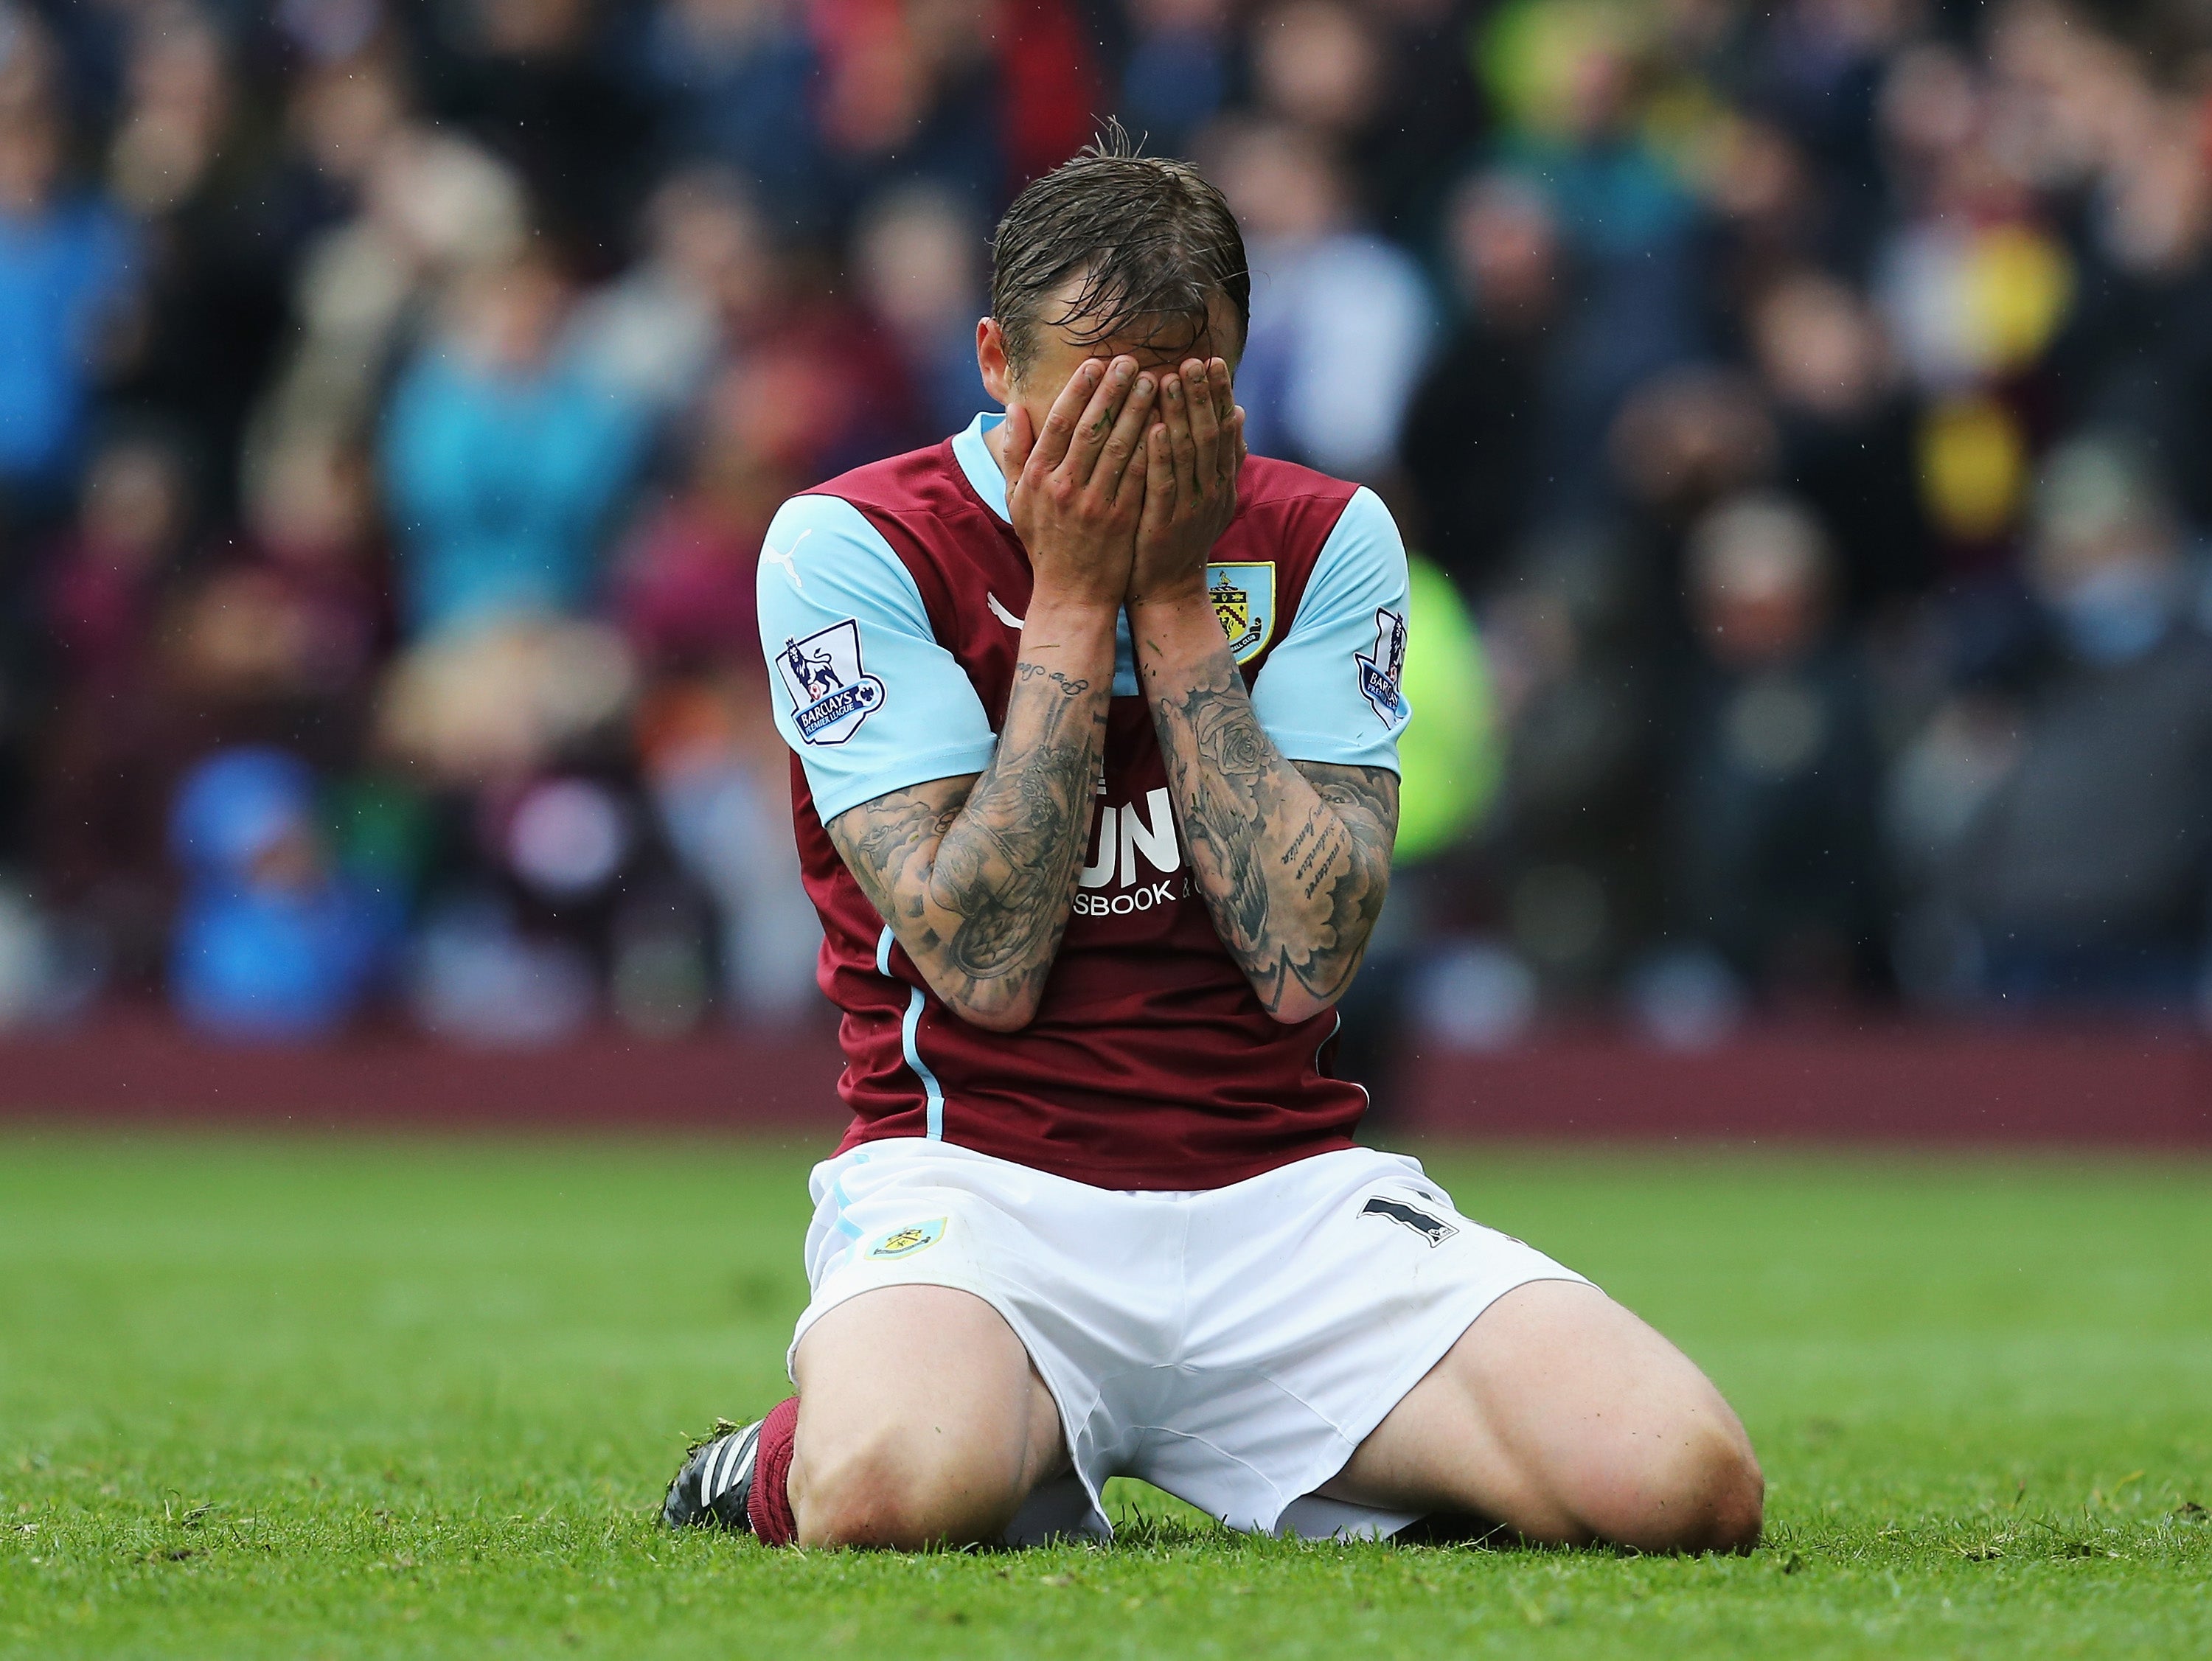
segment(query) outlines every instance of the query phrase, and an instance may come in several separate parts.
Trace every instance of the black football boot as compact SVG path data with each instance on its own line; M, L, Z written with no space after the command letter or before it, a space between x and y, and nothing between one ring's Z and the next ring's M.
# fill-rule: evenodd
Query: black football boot
M759 1438L765 1420L741 1427L726 1420L718 1420L712 1436L692 1445L667 1490L662 1513L664 1524L672 1528L714 1525L737 1531L751 1531L748 1506L754 1480Z

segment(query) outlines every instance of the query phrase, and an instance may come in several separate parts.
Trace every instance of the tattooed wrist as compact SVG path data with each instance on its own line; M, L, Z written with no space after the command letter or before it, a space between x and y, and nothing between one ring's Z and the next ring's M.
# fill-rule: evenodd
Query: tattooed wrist
M1086 677L1070 676L1060 671L1030 661L1023 661L1017 664L1015 671L1018 682L1028 682L1044 676L1066 696L1073 697L1089 690L1091 682Z
M869 899L947 1004L963 1017L988 1026L1018 1027L1033 1015L1065 930L1089 828L1095 776L1103 750L1106 705L1097 678L1025 660L1019 662L993 761L981 773L896 791L839 815L829 827L833 841Z
M1154 718L1198 886L1224 944L1269 1012L1286 1020L1302 1018L1340 997L1357 971L1386 893L1398 808L1396 775L1385 768L1290 762L1262 730L1242 677L1224 651L1216 650L1171 685L1153 643L1146 642L1145 670Z

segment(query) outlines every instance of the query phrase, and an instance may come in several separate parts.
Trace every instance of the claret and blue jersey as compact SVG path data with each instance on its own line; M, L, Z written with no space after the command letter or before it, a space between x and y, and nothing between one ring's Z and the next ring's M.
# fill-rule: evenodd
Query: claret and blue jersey
M759 570L759 615L777 723L793 754L794 811L805 880L825 924L821 984L842 1012L843 1097L856 1116L845 1145L884 1136L935 1137L1101 1187L1188 1189L1222 1185L1348 1143L1364 1093L1331 1075L1334 1015L1287 1026L1268 1016L1219 941L1188 876L1162 760L1138 683L1126 616L1120 623L1101 793L1069 926L1036 1019L1011 1035L970 1028L936 999L843 865L823 827L842 812L894 790L986 767L1010 689L1031 580L1027 559L1007 518L1006 482L984 436L1002 417L986 415L948 442L855 470L786 503L769 530ZM1256 456L1241 475L1237 514L1213 551L1207 590L1265 730L1290 761L1391 767L1409 711L1400 689L1408 584L1396 527L1373 492Z

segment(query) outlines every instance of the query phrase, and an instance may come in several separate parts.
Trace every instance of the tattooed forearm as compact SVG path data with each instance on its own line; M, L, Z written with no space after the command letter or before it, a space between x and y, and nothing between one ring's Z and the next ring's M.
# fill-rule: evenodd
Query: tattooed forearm
M965 1019L998 1028L1018 1028L1033 1015L1063 935L1087 837L1105 726L1106 697L1092 679L1026 660L1019 663L996 752L985 772L896 791L836 816L828 830L849 870L941 998Z
M1269 1011L1285 1021L1304 1019L1340 997L1358 967L1387 890L1398 807L1398 778L1386 768L1289 762L1260 726L1243 681L1216 633L1205 652L1179 652L1167 639L1140 640L1139 659L1194 876L1222 938Z

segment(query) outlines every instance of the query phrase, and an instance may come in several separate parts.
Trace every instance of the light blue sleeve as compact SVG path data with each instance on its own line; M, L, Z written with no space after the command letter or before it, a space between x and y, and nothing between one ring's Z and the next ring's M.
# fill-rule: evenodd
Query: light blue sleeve
M819 818L825 823L854 806L906 785L981 771L992 757L996 738L972 683L952 655L935 641L921 593L892 548L855 507L836 497L808 495L793 498L777 512L765 540L757 573L759 623L776 724L805 768Z
M1376 494L1363 487L1352 497L1319 555L1288 635L1276 646L1255 681L1252 695L1259 721L1287 760L1398 769L1397 742L1412 713L1401 690L1409 585L1406 555L1395 524Z

